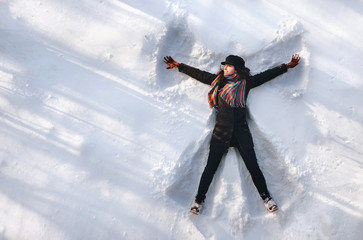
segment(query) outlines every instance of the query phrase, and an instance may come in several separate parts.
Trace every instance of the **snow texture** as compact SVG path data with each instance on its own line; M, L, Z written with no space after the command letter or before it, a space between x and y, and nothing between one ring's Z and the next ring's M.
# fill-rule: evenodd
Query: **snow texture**
M255 1L175 0L62 0L0 0L0 240L141 239L361 239L363 232L363 144L363 59L363 1L313 0L294 1L260 0ZM188 211L196 192L200 175L206 162L215 114L208 106L206 98L208 87L174 70L167 70L162 57L169 55L178 61L215 73L228 54L241 55L253 74L289 61L294 52L303 57L298 67L251 91L248 100L249 121L259 162L272 195L281 209L272 215L265 210L239 154L232 147L223 160L212 183L203 212L200 216L191 216Z

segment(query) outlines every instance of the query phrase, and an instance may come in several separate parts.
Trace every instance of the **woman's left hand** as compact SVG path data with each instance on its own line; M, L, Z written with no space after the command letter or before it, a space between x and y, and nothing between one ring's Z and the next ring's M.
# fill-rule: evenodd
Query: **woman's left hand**
M290 62L286 64L288 68L293 68L299 64L300 56L298 54L294 54L292 57L291 61Z
M174 60L171 56L168 56L164 57L164 62L168 65L167 69L170 69L178 67L179 63Z

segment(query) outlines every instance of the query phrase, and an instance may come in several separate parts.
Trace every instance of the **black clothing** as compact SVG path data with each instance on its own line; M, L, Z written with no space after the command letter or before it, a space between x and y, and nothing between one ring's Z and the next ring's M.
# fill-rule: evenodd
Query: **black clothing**
M238 56L233 55L229 55L224 62L221 62L222 66L223 65L227 64L232 65L236 68L244 69L245 67L245 63L244 59Z
M269 192L267 188L265 179L259 167L254 149L253 148L247 149L249 150L244 150L239 147L238 146L238 150L247 168L251 175L252 180L258 191L262 199L270 198ZM211 150L208 157L207 163L201 177L197 194L195 200L200 203L204 202L206 195L215 173L220 163L224 153L215 152Z
M211 142L210 149L216 152L226 152L232 140L232 146L237 148L237 144L243 149L248 149L253 147L253 142L246 120L246 108L234 108L230 106L222 99L218 96L218 104L216 120ZM284 64L250 77L246 80L246 100L251 89L260 85L274 78L287 71L287 66ZM181 63L178 67L179 71L188 75L203 83L211 85L211 84L217 76L217 74L212 74Z
M287 72L287 68L286 64L281 64L281 65L260 73L253 76L250 76L248 80L249 82L249 90L253 88L261 85L266 82L267 82L280 75L283 73ZM201 82L206 84L211 85L213 81L217 76L217 74L214 74L204 71L198 69L187 65L182 63L181 62L178 66L179 71L186 74L191 77Z
M227 152L229 147L237 147L251 175L252 179L262 198L270 197L266 185L265 179L258 165L256 156L254 151L252 138L246 119L246 108L234 108L229 105L220 97L218 97L218 105L216 108L217 113L216 118L216 123L214 128L210 145L210 151L207 163L201 178L196 201L203 202L207 191L223 155ZM258 86L286 72L288 67L284 64L268 70L253 76L249 76L246 80L245 93L247 98L250 89ZM212 74L181 63L178 67L179 71L188 75L203 83L211 85L214 80L217 76L217 74Z
M207 163L201 177L199 185L197 194L195 198L196 202L203 203L206 196L205 196L208 190L213 178L216 171L219 165L224 154L225 153L222 153L210 151L209 154L208 158Z

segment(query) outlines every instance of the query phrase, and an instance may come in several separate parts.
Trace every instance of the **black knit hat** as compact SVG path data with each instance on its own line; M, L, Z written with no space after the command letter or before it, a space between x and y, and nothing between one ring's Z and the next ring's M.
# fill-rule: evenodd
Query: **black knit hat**
M222 65L228 64L229 65L234 65L232 66L242 69L246 68L245 67L245 61L241 57L234 55L229 55L224 62L221 62Z

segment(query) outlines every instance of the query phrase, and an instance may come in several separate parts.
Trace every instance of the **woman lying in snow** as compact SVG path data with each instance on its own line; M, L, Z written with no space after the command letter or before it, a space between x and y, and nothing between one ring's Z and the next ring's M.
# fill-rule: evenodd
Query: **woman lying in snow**
M279 209L272 198L267 188L265 179L258 165L251 134L246 119L246 100L250 90L286 72L289 68L293 68L299 63L300 57L294 53L290 62L268 70L253 76L250 75L250 70L245 67L245 62L241 57L233 55L228 56L225 61L221 63L225 67L217 74L212 74L178 62L174 61L172 57L168 56L164 58L164 62L168 65L167 69L178 68L179 71L203 83L211 85L211 88L208 94L208 101L211 108L215 108L217 112L215 125L210 144L210 149L207 163L201 177L197 194L191 209L191 213L198 215L204 202L210 184L224 154L226 154L229 147L236 147L241 155L243 160L262 199L268 211L273 212Z

